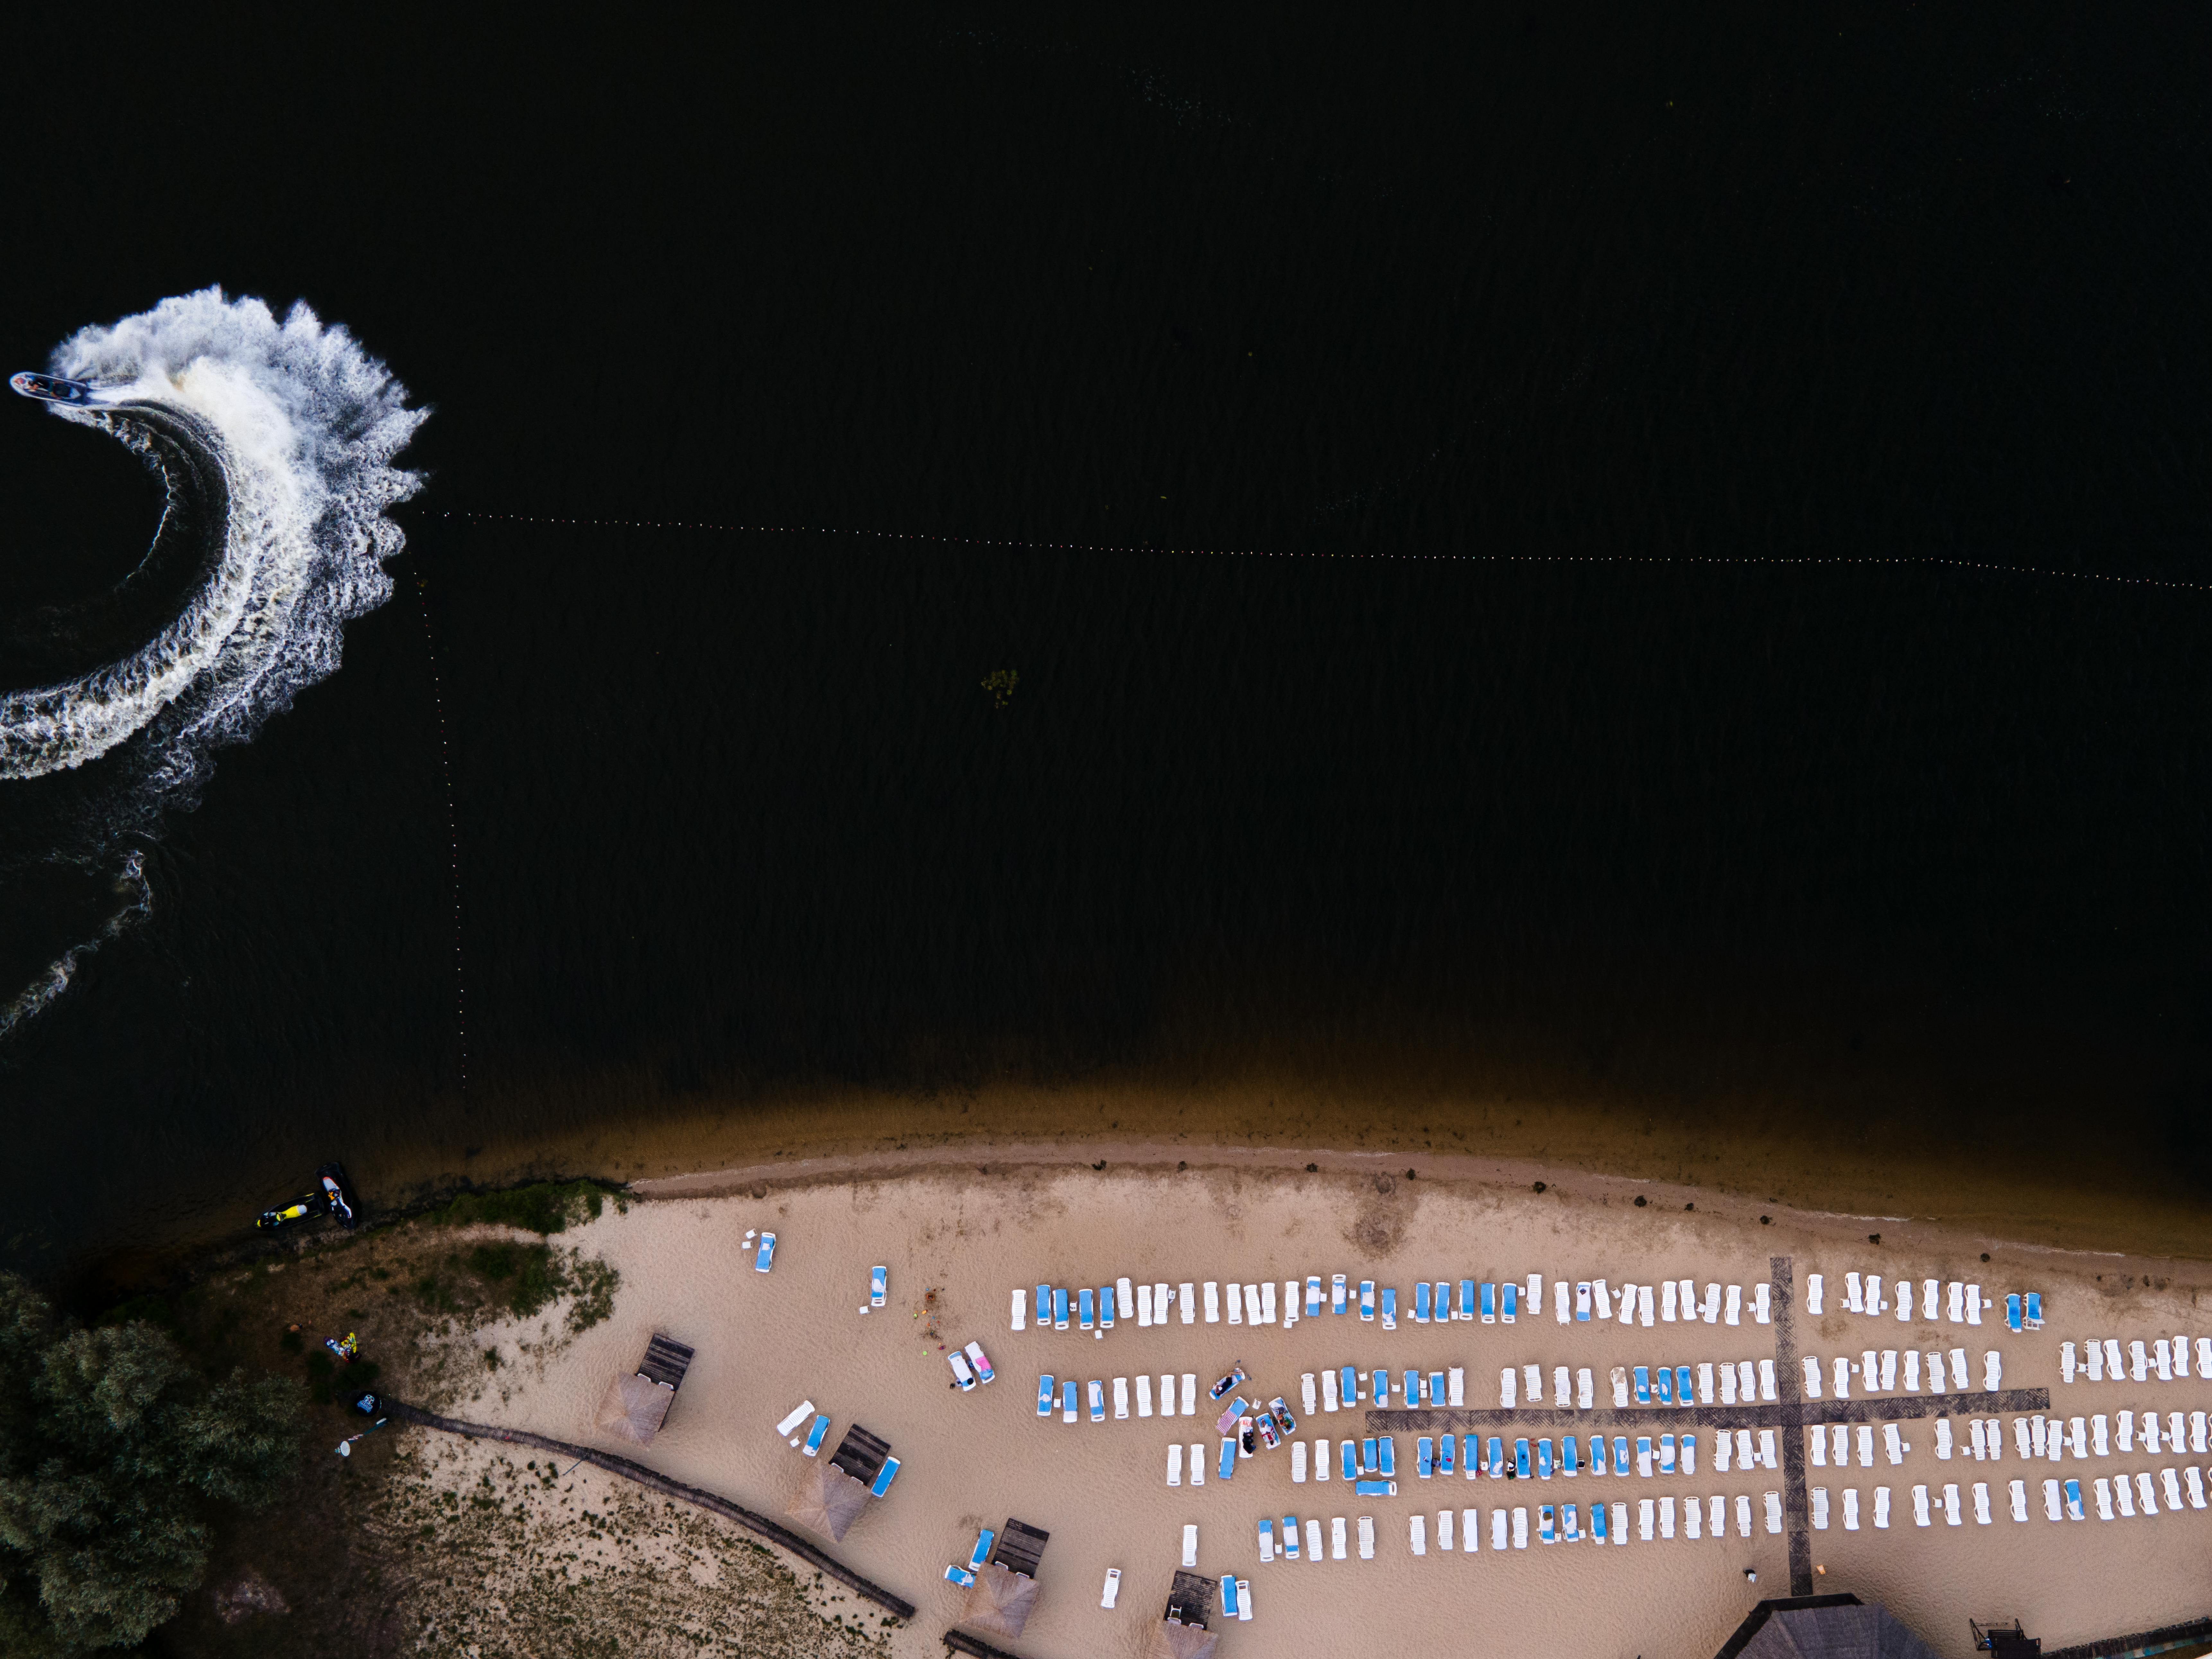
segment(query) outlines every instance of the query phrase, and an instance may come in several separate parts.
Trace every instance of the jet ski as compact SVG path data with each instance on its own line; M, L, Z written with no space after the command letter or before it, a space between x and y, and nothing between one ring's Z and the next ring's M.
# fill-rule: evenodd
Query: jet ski
M20 395L45 401L74 406L90 405L95 399L95 388L88 383L61 377L23 371L10 377L10 387Z
M257 1229L271 1230L325 1214L332 1216L343 1227L349 1230L357 1224L361 1210L358 1200L341 1164L331 1162L317 1170L318 1187L288 1206L264 1211L256 1219Z

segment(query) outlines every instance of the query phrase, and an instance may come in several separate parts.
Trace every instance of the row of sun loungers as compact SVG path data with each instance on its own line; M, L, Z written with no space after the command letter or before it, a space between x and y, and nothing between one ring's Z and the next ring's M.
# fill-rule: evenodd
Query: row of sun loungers
M1614 1366L1610 1374L1613 1407L1624 1410L1632 1406L1680 1406L1772 1402L1778 1399L1773 1359L1701 1362L1694 1365ZM1545 1368L1535 1364L1500 1369L1498 1402L1504 1409L1547 1405ZM1591 1368L1551 1367L1549 1404L1558 1408L1595 1409L1596 1395L1595 1375Z
M1918 1282L1918 1318L1929 1322L1942 1318L1953 1325L1981 1326L1984 1307L1994 1309L1997 1304L1979 1284L1927 1279ZM1844 1273L1842 1310L1869 1316L1892 1316L1901 1323L1915 1319L1915 1285L1906 1279L1889 1281L1887 1291L1883 1275L1850 1272ZM2040 1292L2008 1292L2003 1302L2007 1328L2015 1334L2043 1328L2044 1319ZM1807 1311L1816 1317L1823 1315L1826 1288L1825 1274L1810 1273L1806 1279Z
M1043 1374L1039 1380L1036 1415L1042 1419L1052 1416L1057 1401L1063 1420L1071 1423L1079 1420L1078 1379L1058 1379L1052 1374ZM1176 1376L1163 1372L1158 1378L1158 1416L1197 1415L1197 1376L1189 1372L1180 1375L1180 1411L1176 1411ZM1147 1373L1135 1377L1135 1415L1141 1419L1155 1416L1153 1377ZM1106 1382L1095 1378L1081 1388L1093 1423L1106 1420ZM1130 1378L1116 1377L1112 1380L1115 1419L1125 1421L1130 1415Z
M1856 1360L1843 1355L1833 1356L1826 1373L1835 1399L1850 1398L1854 1379L1864 1394L1899 1392L1902 1358L1902 1392L1921 1392L1923 1354L1918 1350L1863 1350ZM1944 1350L1930 1349L1925 1354L1928 1393L1966 1392L1972 1389L1967 1352L1962 1346L1949 1349L1948 1371ZM1823 1363L1818 1356L1802 1356L1805 1394L1814 1401L1823 1397ZM2002 1354L1992 1349L1984 1353L1981 1390L1993 1393L2002 1386Z
M1277 1325L1289 1330L1302 1316L1352 1314L1395 1329L1401 1299L1396 1287L1336 1273L1325 1287L1321 1275L1282 1281L1279 1304L1276 1282L1163 1281L1134 1285L1125 1277L1109 1287L1066 1289L1040 1283L1029 1293L1017 1287L1010 1297L1011 1329L1023 1331L1032 1316L1039 1329L1077 1329L1101 1334L1124 1322L1143 1328L1170 1323L1171 1310L1182 1324ZM1624 1324L1686 1322L1739 1325L1747 1311L1754 1322L1766 1325L1771 1319L1771 1285L1704 1285L1686 1279L1651 1285L1624 1284L1616 1289L1607 1280L1550 1282L1552 1315L1559 1325L1614 1319ZM1441 1280L1416 1284L1408 1303L1414 1324L1461 1321L1509 1324L1544 1316L1546 1280L1532 1273L1523 1284L1513 1281Z
M2070 1340L2061 1344L2062 1379L2069 1385L2081 1376L2091 1382L2130 1380L2135 1382L2187 1380L2191 1376L2190 1339L2179 1335L2153 1341L2132 1340L2124 1359L2119 1339L2090 1340L2083 1344L2078 1359L2075 1343ZM2212 1380L2212 1336L2195 1339L2195 1376Z

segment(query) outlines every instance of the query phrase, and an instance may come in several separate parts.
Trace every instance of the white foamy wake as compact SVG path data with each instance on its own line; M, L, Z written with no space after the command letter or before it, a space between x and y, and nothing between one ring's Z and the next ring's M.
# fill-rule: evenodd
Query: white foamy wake
M325 326L301 303L280 321L259 299L230 299L216 288L172 299L109 327L86 328L56 350L52 372L100 386L100 403L87 410L53 404L56 413L131 440L132 410L152 412L219 468L228 495L223 543L207 579L167 626L137 650L78 680L0 696L0 778L25 778L86 763L112 750L167 711L154 775L172 785L197 776L211 746L250 737L264 719L338 666L342 623L379 605L392 592L382 562L399 552L404 538L386 512L419 488L419 476L390 465L427 414L404 407L405 390L340 326Z
M259 299L232 299L211 287L107 326L85 329L55 350L50 371L100 388L91 407L51 406L58 416L105 430L165 471L171 514L187 499L213 505L213 491L196 487L211 472L221 479L222 524L204 526L210 543L199 580L166 627L115 661L64 684L0 695L0 780L22 780L83 766L145 734L117 783L101 845L54 849L53 860L99 867L126 834L149 832L166 804L190 801L216 746L246 740L298 691L337 669L343 623L378 606L392 590L383 566L404 544L387 511L419 489L420 477L391 464L428 413L404 407L406 390L339 326L326 326L302 303L280 320ZM0 1012L0 1034L48 1006L65 989L82 957L148 914L152 896L135 850L116 878L125 901L97 935L68 950Z

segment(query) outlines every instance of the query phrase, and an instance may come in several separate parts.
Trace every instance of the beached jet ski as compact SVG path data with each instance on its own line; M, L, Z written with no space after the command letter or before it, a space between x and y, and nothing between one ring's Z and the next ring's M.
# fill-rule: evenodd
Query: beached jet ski
M318 1187L288 1206L263 1212L254 1223L258 1229L275 1229L324 1214L331 1215L343 1228L353 1229L359 1218L359 1202L340 1164L330 1163L317 1170Z
M11 376L9 383L12 389L21 395L49 402L77 406L88 405L94 401L94 388L88 383L61 377L23 371Z

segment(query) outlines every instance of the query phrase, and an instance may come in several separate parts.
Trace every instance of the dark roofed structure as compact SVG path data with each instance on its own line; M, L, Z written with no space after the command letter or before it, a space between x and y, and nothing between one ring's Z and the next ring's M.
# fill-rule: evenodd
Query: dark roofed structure
M1015 1572L1034 1577L1050 1534L1010 1517L1001 1533L989 1560Z
M1881 1607L1863 1604L1848 1593L1817 1596L1782 1598L1760 1601L1720 1650L1716 1659L1936 1659L1932 1650Z
M830 1465L857 1480L865 1486L872 1485L884 1466L890 1451L889 1443L856 1424L850 1427L829 1461Z
M1178 1570L1174 1576L1164 1619L1190 1626L1204 1627L1218 1594L1218 1580L1187 1570Z

